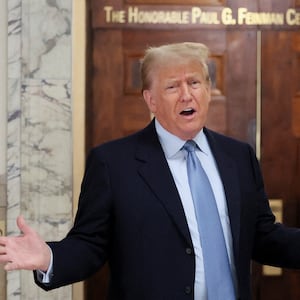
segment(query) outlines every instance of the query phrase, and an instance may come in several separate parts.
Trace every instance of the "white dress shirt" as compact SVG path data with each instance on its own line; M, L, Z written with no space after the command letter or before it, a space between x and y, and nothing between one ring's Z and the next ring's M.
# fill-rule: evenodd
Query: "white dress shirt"
M199 233L196 218L192 195L189 187L186 162L187 153L182 148L186 141L180 139L164 129L156 119L155 122L156 130L166 158L172 174L181 199L188 225L191 236L195 254L196 263L194 293L195 295L195 300L207 300L207 295L205 281L203 259ZM224 189L216 164L215 160L210 149L208 141L202 129L193 140L195 141L201 150L197 149L196 154L200 161L209 179L216 200L226 244L228 254L235 285L236 287L236 276L233 258L232 238Z

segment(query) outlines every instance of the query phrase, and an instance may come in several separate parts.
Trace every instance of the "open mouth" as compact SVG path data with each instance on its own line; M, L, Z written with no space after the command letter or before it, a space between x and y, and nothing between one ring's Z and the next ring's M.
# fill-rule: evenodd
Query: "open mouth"
M184 110L180 112L180 115L188 116L193 114L195 111L193 108L188 108L184 109Z

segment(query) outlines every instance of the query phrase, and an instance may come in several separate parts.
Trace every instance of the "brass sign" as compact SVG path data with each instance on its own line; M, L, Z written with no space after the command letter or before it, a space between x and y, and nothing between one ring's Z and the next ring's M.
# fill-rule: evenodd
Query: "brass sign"
M258 27L261 29L265 27L289 27L292 29L300 27L300 12L293 8L289 8L285 11L279 12L266 11L262 12L252 11L244 7L240 7L235 10L229 7L203 7L193 6L189 7L185 6L180 7L176 6L172 7L168 6L136 6L127 6L123 9L117 9L112 6L104 6L103 9L101 20L98 20L100 27L118 27L122 25L122 27L145 26L156 26L161 27L173 25L184 27L197 27L206 26L218 28L223 28L226 26L233 27Z

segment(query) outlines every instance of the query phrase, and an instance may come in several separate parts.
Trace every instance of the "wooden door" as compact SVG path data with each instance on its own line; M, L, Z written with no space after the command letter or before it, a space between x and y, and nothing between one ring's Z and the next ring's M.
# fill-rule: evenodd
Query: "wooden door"
M194 41L205 43L211 50L209 67L213 83L212 100L207 126L212 129L248 142L255 148L260 121L257 117L257 53L258 28L254 26L236 27L229 28L221 24L208 24L213 21L213 14L206 18L207 24L173 25L141 24L123 24L125 11L130 7L152 11L159 8L168 10L172 7L181 10L193 8L200 8L204 11L219 13L225 6L235 12L239 7L244 7L255 12L263 5L257 1L192 0L188 1L172 0L157 1L153 0L115 0L109 1L89 0L89 53L87 62L88 66L87 125L87 150L100 143L132 133L144 127L150 120L150 114L141 96L139 74L139 61L146 47L175 42ZM274 32L270 28L262 33L262 118L262 166L265 176L267 189L271 192L270 197L284 199L285 222L296 226L299 214L296 209L299 202L299 190L295 187L291 189L292 183L299 177L299 124L296 112L300 112L299 101L299 40L296 32ZM299 273L295 271L285 271L279 276L264 276L261 266L253 265L253 288L254 300L284 299L284 291L289 288L289 300L300 299L297 284ZM109 271L107 266L85 282L86 299L106 300ZM285 158L274 150L274 142L282 142L281 137L288 146L284 148ZM278 191L281 167L286 169L280 191ZM106 13L113 8L115 15ZM278 64L274 64L278 57L282 57ZM273 1L262 1L265 6ZM284 5L292 5L287 1ZM289 80L292 74L294 80ZM293 167L295 161L298 165Z
M283 221L285 225L300 227L300 213L299 209L300 199L300 187L299 183L300 177L300 39L299 32L275 31L267 31L262 33L262 129L261 165L264 176L266 189L270 199L280 199L283 204ZM283 269L270 276L265 276L261 266L255 266L256 295L256 299L282 300L283 299L296 300L300 299L300 271Z
M207 125L211 128L255 144L253 130L255 126L256 110L256 30L229 31L223 26L216 31L208 25L204 25L206 29L200 29L195 25L185 26L183 30L178 30L178 26L150 24L130 24L124 27L120 24L103 23L106 7L122 8L135 7L134 3L152 3L146 6L149 11L156 10L161 7L166 8L163 4L172 3L176 7L175 3L183 3L179 0L166 1L150 0L136 0L124 1L120 0L104 1L90 0L91 30L90 51L91 61L89 61L91 73L89 74L90 90L88 97L88 114L87 149L105 141L132 133L146 125L150 119L150 115L141 95L139 76L139 60L143 55L145 48L166 43L189 41L203 42L211 49L210 69L213 82L213 94L210 113ZM225 1L191 0L184 3L183 10L189 4L204 3L208 9L212 7L213 12L220 10ZM233 8L237 7L237 1L226 1ZM256 9L256 5L251 4L251 9ZM167 9L170 9L171 5L167 5ZM212 6L208 6L210 2Z

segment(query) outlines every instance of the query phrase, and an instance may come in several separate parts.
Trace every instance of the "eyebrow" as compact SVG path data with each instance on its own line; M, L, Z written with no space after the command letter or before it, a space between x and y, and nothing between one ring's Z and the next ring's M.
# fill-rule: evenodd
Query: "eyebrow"
M191 73L189 74L188 74L184 77L187 79L193 78L197 78L202 77L203 80L204 79L206 78L203 78L200 73ZM169 77L165 79L167 83L168 82L176 82L182 80L178 77Z

